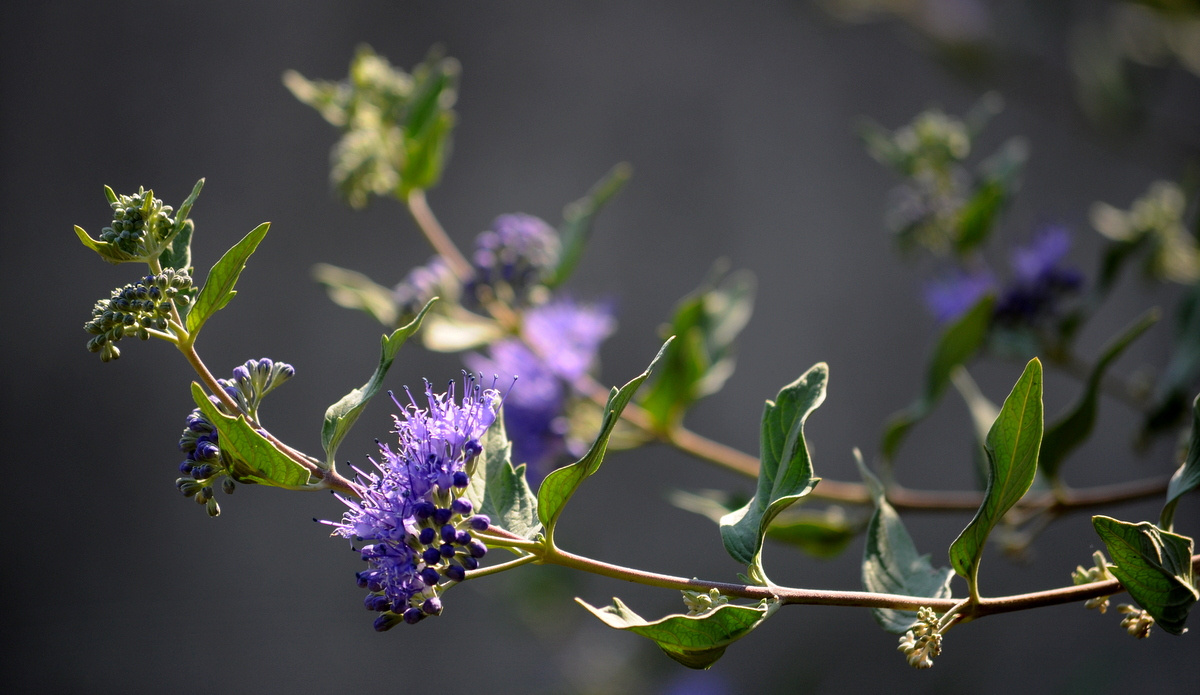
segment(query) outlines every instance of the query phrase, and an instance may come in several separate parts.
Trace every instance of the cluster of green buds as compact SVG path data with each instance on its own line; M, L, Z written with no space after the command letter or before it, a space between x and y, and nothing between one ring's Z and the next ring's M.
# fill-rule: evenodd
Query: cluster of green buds
M137 282L113 290L110 298L97 301L92 311L92 318L84 324L84 330L94 336L86 342L89 352L99 352L103 362L119 358L120 352L115 343L126 336L135 336L142 340L149 339L151 332L165 332L176 303L187 304L192 286L192 278L185 272L167 268L162 273L145 276Z
M934 658L940 655L941 649L942 636L939 631L939 620L937 614L930 607L923 607L917 612L918 622L900 638L898 650L904 652L910 666L919 669L926 669L932 667Z
M706 592L690 591L686 590L682 591L684 602L688 609L688 615L694 616L703 615L729 602L729 598L714 588Z
M1129 634L1139 639L1143 639L1149 636L1151 628L1156 624L1154 618L1146 611L1129 604L1121 604L1116 607L1118 611L1126 616L1121 622L1121 627L1125 628Z
M1094 567L1085 568L1080 565L1072 572L1072 578L1075 585L1080 585L1111 580L1115 578L1109 571L1107 562L1103 552L1098 550L1093 553ZM1084 605L1089 609L1097 609L1101 614L1105 613L1109 605L1109 596L1101 596L1087 600Z
M165 244L175 233L176 219L171 216L172 208L153 196L153 192L140 187L134 195L117 195L109 188L105 189L114 212L111 226L103 229L100 235L101 240L132 256L145 258L157 256Z

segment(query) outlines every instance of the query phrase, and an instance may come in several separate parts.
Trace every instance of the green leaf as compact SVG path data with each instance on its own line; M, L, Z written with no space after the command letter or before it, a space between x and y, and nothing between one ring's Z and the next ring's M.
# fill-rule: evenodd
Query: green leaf
M640 404L652 417L656 426L664 430L680 421L685 411L695 400L718 391L733 372L735 363L734 342L753 312L755 285L754 276L746 271L725 276L725 268L717 266L703 285L679 303L669 332L677 337L664 357L664 361L651 386L640 400Z
M210 271L186 318L186 326L193 342L200 329L209 318L226 305L236 294L234 288L248 259L252 255L270 227L270 223L263 223L249 233L222 256Z
M635 633L652 640L671 658L692 669L708 669L719 659L730 644L743 637L759 625L779 607L777 602L762 602L754 606L723 604L702 615L673 614L654 621L646 621L631 610L617 598L613 598L613 605L602 608L596 608L577 598L577 602L610 627Z
M206 179L202 178L197 181L192 191L176 212L176 230L173 237L171 247L163 251L159 258L162 267L188 271L192 267L191 251L190 247L195 225L193 221L187 218L204 185Z
M884 486L866 467L859 452L855 450L857 465L877 507L868 524L862 564L862 579L864 588L869 592L917 596L941 599L952 597L950 583L955 573L949 568L932 568L929 555L918 555L915 546L900 517L886 499ZM904 634L917 620L915 611L891 609L873 609L874 618L886 631L896 634Z
M1038 456L1043 434L1042 365L1035 357L1028 364L1007 398L986 439L985 448L989 465L989 475L983 503L972 520L952 544L949 551L950 561L955 571L967 580L971 597L978 599L978 568L987 537L1006 512L1027 492L1036 475Z
M803 431L806 418L825 400L828 369L826 363L818 363L795 381L781 389L775 402L766 401L761 428L760 471L755 495L744 507L723 517L720 523L721 536L726 549L735 560L751 566L751 573L765 582L765 574L762 570L761 553L763 539L773 519L786 508L812 491L819 479L813 477L813 470Z
M247 422L244 415L234 417L224 414L212 402L199 384L192 381L191 390L195 403L219 432L219 448L233 459L232 476L239 481L246 481L277 487L294 488L306 485L310 478L308 470L285 454Z
M1048 480L1057 481L1060 466L1067 456L1090 436L1097 414L1101 383L1106 370L1126 348L1159 320L1159 311L1152 308L1108 342L1089 374L1079 400L1051 426L1047 428L1043 439L1039 462L1043 473Z
M994 297L988 296L982 299L954 323L947 326L940 336L927 367L925 390L922 395L906 408L891 416L885 426L881 447L881 455L886 459L892 459L910 428L929 414L949 384L953 368L968 361L984 344L994 307Z
M546 529L547 537L552 539L553 530L566 503L586 478L594 474L602 463L609 439L624 409L640 386L649 376L673 340L668 338L646 370L619 389L612 389L605 407L601 428L589 450L579 461L553 471L547 475L539 487L537 495L537 510L539 519Z
M494 424L490 426L481 441L483 452L476 460L476 469L470 472L471 480L466 496L475 506L479 513L489 517L491 524L528 539L533 539L541 532L542 527L538 520L536 495L532 491L526 477L526 464L521 464L515 468L511 462L511 443L506 435L502 416L498 416Z
M334 303L345 308L364 311L389 328L395 325L398 319L398 308L392 290L376 283L364 274L325 263L319 263L313 267L313 277L326 288L327 294Z
M400 124L403 128L405 157L400 172L400 180L397 193L403 201L412 190L432 188L439 181L450 147L450 134L455 123L455 115L450 109L456 99L456 86L460 68L457 60L441 57L436 49L413 72L413 90L405 105Z
M1184 624L1190 609L1200 598L1194 583L1192 564L1193 542L1191 538L1164 531L1147 522L1134 524L1099 515L1093 517L1093 525L1105 544L1115 564L1110 569L1136 602L1154 618L1156 623L1168 632L1178 635L1185 631Z
M955 250L962 256L981 246L987 241L1000 213L1017 186L1017 180L1028 155L1028 146L1022 138L1013 138L980 165L981 179L972 196L960 210L955 241Z
M1184 463L1180 467L1173 475L1169 482L1165 504L1161 514L1160 526L1168 531L1172 530L1175 509L1180 498L1200 486L1200 394L1193 400L1193 423L1187 452Z
M79 239L84 245L98 254L106 261L114 265L126 262L144 261L141 257L127 253L115 245L93 238L80 226L76 225L74 229Z
M563 214L564 218L559 230L562 248L558 264L544 283L548 287L553 288L559 286L570 277L582 256L583 250L590 235L593 222L600 211L627 183L632 174L632 169L628 163L620 163L615 166L581 198L566 206Z
M1157 432L1172 428L1185 416L1190 390L1200 376L1200 282L1197 282L1180 302L1177 309L1175 334L1171 356L1156 386L1151 412L1146 415L1141 435L1143 443Z
M395 330L390 336L386 335L382 336L380 361L370 379L361 387L353 389L326 410L321 435L322 445L326 453L326 466L331 468L335 464L336 452L339 445L363 411L367 404L382 387L384 377L392 364L397 353L409 337L419 329L423 318L435 301L431 300L409 324Z

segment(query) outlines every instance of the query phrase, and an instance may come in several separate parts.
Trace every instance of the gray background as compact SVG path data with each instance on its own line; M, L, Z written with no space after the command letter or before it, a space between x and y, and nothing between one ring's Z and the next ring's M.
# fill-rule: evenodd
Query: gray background
M97 234L109 218L101 186L127 191L145 185L176 207L201 175L208 181L196 208L195 262L202 270L260 221L274 226L239 284L240 296L207 327L198 347L219 375L252 356L289 360L299 374L266 409L266 422L283 439L315 453L323 408L371 374L381 329L365 316L334 307L307 275L317 261L352 267L388 284L431 255L399 205L385 200L353 213L332 196L326 174L334 130L282 88L280 74L291 67L310 77L340 79L360 41L408 68L439 42L464 65L453 158L430 202L453 237L464 246L499 213L523 211L557 222L561 210L618 160L634 164L634 180L604 214L572 289L579 297L615 297L622 331L603 348L603 381L619 384L643 368L658 346L657 328L719 255L759 275L761 299L741 344L739 371L723 393L697 407L687 422L701 433L754 452L762 402L818 360L831 364L830 396L807 427L818 475L854 480L851 446L875 454L881 422L916 393L933 326L919 303L920 271L897 258L881 225L885 196L897 179L865 154L851 126L863 114L894 128L931 103L962 114L988 83L960 81L923 52L916 36L887 24L852 28L832 22L806 2L753 3L478 3L386 2L32 3L6 11L2 28L3 286L9 327L3 332L4 494L0 589L5 645L0 681L18 692L330 692L484 687L494 693L660 693L684 679L691 692L954 692L1182 692L1198 653L1194 635L1133 641L1115 623L1075 605L993 618L952 631L933 671L913 672L865 610L804 608L785 609L703 674L689 674L639 638L606 630L568 601L575 594L599 606L616 594L647 617L679 609L675 594L585 576L558 590L549 569L531 568L453 590L442 618L376 635L352 576L362 563L309 517L335 518L343 507L330 497L241 487L214 521L174 490L176 439L191 405L186 363L165 343L122 344L123 358L105 366L84 350L83 324L94 301L139 271L106 265L75 241L73 223ZM1072 259L1090 273L1099 245L1085 214L1094 199L1125 207L1156 178L1178 178L1196 143L1196 78L1180 74L1167 93L1176 102L1134 134L1097 136L1074 110L1061 64L1051 54L1037 69L999 75L1010 104L982 138L985 153L1014 133L1028 136L1033 150L1022 193L998 233L1002 245L1023 241L1040 223L1063 222L1077 233ZM662 502L672 487L752 490L750 483L660 446L614 456L573 501L559 533L566 547L607 560L670 573L731 580L739 568L722 551L715 525ZM1038 540L1033 564L1013 564L989 550L981 573L985 595L1061 586L1099 544L1084 513L1063 519ZM968 418L953 394L909 441L897 464L901 480L913 487L970 487ZM1068 481L1081 486L1169 472L1169 445L1140 458L1126 452L1133 426L1121 405L1105 402L1098 440L1066 465ZM798 587L858 588L858 541L840 559L822 562L772 544L766 553L773 580ZM1129 281L1084 336L1094 346L1148 303L1174 298ZM408 346L389 377L389 387L454 377L460 361ZM916 543L940 564L967 515L907 514ZM383 398L369 409L341 450L344 458L367 454L390 425ZM1160 326L1117 365L1126 374L1142 361L1163 362L1170 332ZM992 361L974 369L987 394L1000 401L1021 367ZM1047 379L1048 414L1070 403L1077 385L1054 374ZM1155 518L1156 501L1115 510L1123 519ZM1195 500L1187 500L1177 522L1183 532L1197 531Z

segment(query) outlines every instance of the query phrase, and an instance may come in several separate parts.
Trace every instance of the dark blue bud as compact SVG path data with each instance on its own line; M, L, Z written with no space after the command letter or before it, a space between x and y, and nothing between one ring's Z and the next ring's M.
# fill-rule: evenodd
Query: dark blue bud
M368 575L373 571L370 570L366 571L361 571L356 573L356 582L359 588L363 589L367 588L368 580Z
M428 615L440 615L443 609L442 603L438 597L432 597L423 602L421 608L422 612Z
M447 567L444 573L447 578L456 581L462 581L465 577L465 571L463 567L457 564L452 564L448 567Z
M482 558L488 551L487 545L476 539L469 542L466 547L471 556L475 558Z
M463 446L463 451L467 459L473 458L479 455L482 451L482 445L475 439L469 439Z
M193 469L193 462L189 460L185 460L179 464L179 472L186 475L191 473Z
M465 569L469 570L473 570L479 568L479 561L473 557L468 556L463 558L462 558L461 562Z
M456 550L453 545L448 543L440 546L439 550L439 554L443 557L448 559L454 557L456 553Z
M464 546L472 541L472 537L469 532L462 530L457 530L455 538L455 544Z
M472 529L479 531L486 531L490 524L490 518L485 515L476 515L471 517L468 523Z
M212 465L204 464L194 468L192 473L195 478L199 480L202 480L210 478L214 475L215 469Z
M404 611L403 618L404 622L411 624L416 624L427 616L418 608L412 607Z
M447 524L453 516L453 512L448 508L437 508L432 515L436 524Z
M432 547L428 547L422 553L422 558L427 565L435 565L440 562L441 556L439 549Z
M469 514L473 509L473 504L465 498L457 498L451 505L451 509L455 514L465 515Z
M455 542L457 535L457 530L453 525L447 524L440 528L440 536L443 542L448 544Z
M238 381L250 381L250 376L249 371L243 366L240 365L234 368L232 374L234 379Z
M437 534L436 530L431 527L426 527L421 530L418 539L422 545L429 545L435 542Z
M426 585L433 586L437 584L440 579L440 575L437 570L430 567L428 567L420 572L421 579Z
M379 632L383 632L388 630L400 622L401 616L391 613L383 613L374 620L374 629ZM407 613L405 619L407 622Z
M431 502L425 501L421 501L414 506L414 514L418 520L425 520L432 516L437 509Z
M390 602L385 596L376 594L371 594L364 598L364 607L368 610L378 612L387 610L390 606Z

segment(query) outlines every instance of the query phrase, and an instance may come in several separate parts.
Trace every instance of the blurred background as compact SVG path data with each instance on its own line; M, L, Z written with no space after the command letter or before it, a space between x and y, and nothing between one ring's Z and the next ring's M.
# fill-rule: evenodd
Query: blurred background
M900 180L866 153L853 128L862 115L894 129L930 105L960 115L992 88L1007 100L978 143L982 153L1019 134L1031 147L1021 190L994 236L995 263L1044 224L1063 224L1075 234L1070 261L1092 274L1103 241L1087 220L1095 200L1126 209L1155 179L1182 179L1200 148L1196 21L1128 3L768 1L732 5L705 0L685 3L155 2L24 3L7 9L0 32L2 199L8 222L0 276L13 329L3 334L4 494L0 587L6 648L0 678L8 692L338 692L450 685L506 693L1013 692L1194 692L1195 636L1130 639L1113 618L1072 605L991 618L953 631L932 671L914 672L865 610L797 607L780 612L705 673L686 671L639 637L606 629L570 600L604 605L616 594L647 618L681 609L677 594L533 567L454 589L441 618L376 634L353 578L362 561L310 518L337 518L345 507L329 496L240 486L214 521L175 490L178 436L190 409L188 366L162 342L122 344L123 358L105 365L84 349L90 307L140 271L104 263L75 240L72 224L96 234L111 220L102 186L129 193L142 184L176 208L200 176L208 181L193 212L198 272L261 221L273 222L228 308L207 326L198 348L217 375L264 355L296 365L297 377L265 407L265 421L284 441L316 453L324 407L367 379L378 358L379 324L330 303L309 272L325 261L392 283L432 255L400 204L382 200L357 213L336 200L327 177L334 130L281 86L283 70L340 80L360 42L408 69L439 43L463 65L453 157L429 201L452 237L464 247L500 213L525 212L558 224L562 209L620 160L634 165L633 181L603 213L571 290L577 297L615 299L621 329L602 349L602 381L621 384L646 367L677 300L698 285L719 256L759 277L757 312L741 338L738 371L721 393L699 404L686 420L691 429L753 453L763 401L819 360L831 364L829 398L806 427L818 476L856 481L850 448L875 456L883 420L917 395L935 324L921 303L923 268L898 256L883 221L888 193ZM740 568L723 551L715 524L665 503L670 490L716 488L752 493L752 482L659 446L613 455L570 504L559 541L580 554L662 572L732 581ZM1035 541L1024 564L988 550L981 575L985 596L1057 587L1101 545L1084 512L1063 518ZM912 435L895 463L898 478L909 487L972 488L970 419L953 392ZM1066 463L1065 478L1079 487L1171 472L1173 440L1133 454L1136 419L1119 403L1104 401L1096 439ZM858 589L861 538L832 561L769 544L766 565L781 585ZM1145 284L1131 272L1080 342L1090 351L1149 304L1172 307L1180 291ZM456 377L461 361L406 345L388 378L389 388ZM916 545L941 565L967 514L905 514ZM375 401L340 450L357 462L391 426L389 403ZM1116 363L1117 374L1166 361L1172 331L1164 321ZM1000 402L1023 365L991 360L972 369L985 393ZM1048 416L1072 403L1078 383L1055 373L1045 381ZM1111 510L1123 520L1157 519L1159 499ZM1200 518L1193 498L1182 503L1175 528L1195 536Z

